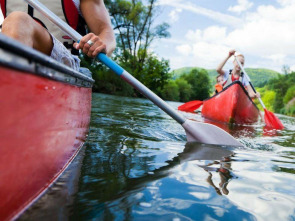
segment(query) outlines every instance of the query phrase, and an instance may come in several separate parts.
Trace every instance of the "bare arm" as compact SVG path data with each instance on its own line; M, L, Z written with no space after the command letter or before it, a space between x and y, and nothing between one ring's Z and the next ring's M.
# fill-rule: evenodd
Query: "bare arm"
M253 98L259 98L260 97L260 93L258 92L255 93L250 85L249 85L247 86L246 87L247 91L250 97Z
M225 73L223 69L224 66L230 57L235 54L235 50L230 50L228 56L220 63L216 69L216 70L220 75L224 75Z
M84 53L91 57L95 57L98 53L103 52L109 55L115 50L116 44L114 33L112 28L109 14L104 4L103 0L80 0L80 6L81 12L91 32L83 37L80 42L78 48L82 49ZM90 40L95 43L92 45L86 44Z

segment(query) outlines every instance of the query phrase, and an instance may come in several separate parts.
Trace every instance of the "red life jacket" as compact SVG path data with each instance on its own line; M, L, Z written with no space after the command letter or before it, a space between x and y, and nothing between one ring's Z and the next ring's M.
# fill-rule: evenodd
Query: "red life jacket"
M55 25L42 15L36 10L35 10L25 2L22 0L0 0L1 8L4 18L14 11L20 11L28 13L31 16L44 27L54 36L66 46L67 48L72 49L73 41L71 38L64 33ZM38 0L45 5L54 13L59 17L82 35L86 35L86 24L84 20L80 14L73 1L74 0Z
M243 76L243 71L241 74L238 78L234 78L233 74L232 76L232 71L230 68L229 73L229 75L228 80L223 83L223 87L225 87L229 85L233 82L235 81L239 81L242 82Z
M231 78L232 82L237 81L241 78L240 77L236 77L235 79L234 75L231 75Z

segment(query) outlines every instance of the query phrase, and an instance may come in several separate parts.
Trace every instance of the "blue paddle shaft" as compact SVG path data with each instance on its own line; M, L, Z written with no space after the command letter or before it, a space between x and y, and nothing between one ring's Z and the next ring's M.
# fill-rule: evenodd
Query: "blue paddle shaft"
M123 68L109 58L106 54L102 53L100 53L97 55L97 59L99 60L113 71L118 75L121 76L123 74L124 70Z
M129 84L132 86L147 98L164 111L179 123L182 125L185 121L186 119L182 116L175 110L149 89L144 85L125 70L117 64L104 54L100 53L97 57L98 59L118 75Z

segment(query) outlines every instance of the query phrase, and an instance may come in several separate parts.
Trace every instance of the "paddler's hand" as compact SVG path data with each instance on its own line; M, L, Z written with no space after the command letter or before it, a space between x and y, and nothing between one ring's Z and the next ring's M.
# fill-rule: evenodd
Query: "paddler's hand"
M233 49L229 51L229 57L233 56L236 52L236 51L237 50Z
M81 49L83 53L89 57L94 58L101 52L104 53L106 53L106 44L96 35L92 33L90 33L82 37L82 38L79 43L74 43L74 47L78 50Z
M262 97L261 96L259 92L256 92L256 97L258 98Z
M261 96L259 92L256 92L253 97L254 98L260 98Z

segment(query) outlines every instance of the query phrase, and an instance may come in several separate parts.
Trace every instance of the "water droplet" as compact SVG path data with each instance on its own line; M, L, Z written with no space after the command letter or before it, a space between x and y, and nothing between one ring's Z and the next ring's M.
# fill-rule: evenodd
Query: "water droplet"
M54 86L51 88L54 90L57 88Z
M45 86L44 89L47 90L48 90L48 86Z

